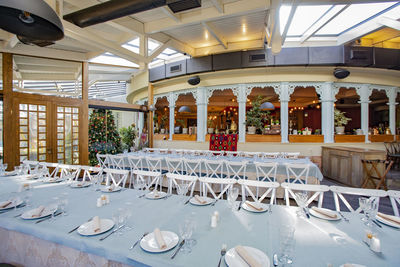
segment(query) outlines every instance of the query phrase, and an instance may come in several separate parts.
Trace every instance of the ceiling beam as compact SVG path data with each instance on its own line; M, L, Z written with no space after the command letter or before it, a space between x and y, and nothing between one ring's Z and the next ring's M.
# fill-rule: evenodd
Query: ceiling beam
M306 33L301 37L300 42L300 43L304 43L306 41L310 38L322 28L335 18L341 13L345 10L351 5L348 4L346 5L335 13L328 17L324 16L334 7L332 7L321 16L309 29L307 29Z
M291 9L288 20L285 26L284 30L282 34L282 46L285 42L286 37L294 16L297 9L298 3L299 0L292 0L291 7Z
M12 35L4 44L4 48L7 49L13 49L19 42L19 41L16 35Z
M229 42L228 45L226 49L221 45L210 46L208 47L196 48L194 54L192 55L196 57L210 55L212 54L225 53L228 51L240 51L244 49L260 49L264 47L264 40L262 39L255 39L257 40L252 40L237 42Z
M279 11L281 3L281 0L271 0L271 3L269 17L269 22L267 25L268 30L269 28L270 38L268 44L271 49L272 54L279 54L282 48L282 37L280 31L280 24Z
M207 22L203 21L202 24L213 37L226 49L227 49L228 45L226 40L225 39L222 35L211 22Z
M147 33L154 33L188 25L191 25L200 23L203 21L210 21L216 19L220 19L226 17L231 17L237 15L253 13L254 12L269 9L269 1L263 0L253 0L249 1L245 0L240 0L233 2L224 4L224 11L223 15L213 6L207 8L203 8L195 9L193 11L182 13L180 16L181 21L179 22L174 21L169 18L164 18L144 23L145 31Z
M214 6L218 11L219 13L223 14L224 12L224 6L222 0L211 0L211 1Z
M169 41L170 39L170 46L179 52L189 55L194 56L195 52L194 48L185 43L182 42L164 33L159 32L159 33L152 34L148 36L150 38L162 43L165 43Z
M165 49L170 47L170 45L172 42L172 40L168 40L168 41L159 47L150 54L148 58L149 62L150 62L162 53Z
M396 20L386 17L382 17L379 19L379 23L381 23L383 25L396 30L400 31L400 22Z
M180 15L178 14L173 13L169 7L168 6L164 6L160 8L162 9L161 10L170 18L174 20L174 21L179 23L180 21Z

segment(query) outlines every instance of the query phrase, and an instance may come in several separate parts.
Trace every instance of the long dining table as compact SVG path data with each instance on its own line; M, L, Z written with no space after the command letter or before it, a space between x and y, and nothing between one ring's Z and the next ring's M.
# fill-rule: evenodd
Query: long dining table
M0 177L0 202L14 196L23 183L31 183L33 187L30 201L31 207L25 207L0 213L0 262L11 262L31 266L96 266L113 263L118 266L217 266L222 244L226 244L228 249L237 245L251 246L257 248L266 254L272 262L273 253L279 253L279 228L290 223L295 229L294 237L295 243L292 266L327 266L327 262L335 266L340 266L345 263L356 263L368 266L400 266L399 243L400 231L387 226L377 229L377 234L381 242L382 253L378 254L372 251L362 242L366 228L360 219L360 215L343 212L348 221L328 221L316 218L301 218L296 215L297 207L272 206L271 212L254 213L241 209L232 211L225 200L220 200L213 206L196 206L184 203L188 197L173 195L165 199L151 200L138 197L144 192L133 189L124 189L119 192L109 193L110 204L96 208L96 200L103 193L94 190L92 186L85 188L72 188L63 182L54 184L43 183L39 180L26 180L16 177ZM156 227L179 234L179 224L188 216L194 217L197 225L192 237L197 243L189 254L179 253L174 259L170 258L175 249L162 253L147 253L139 245L129 251L130 246L146 232L152 232ZM96 236L81 236L77 232L67 233L72 229L96 215L102 218L112 218L112 214L120 207L128 208L132 213L126 224L132 228L130 231L123 231L121 235L116 233L103 241L98 240L106 233ZM35 220L26 220L14 216L40 205L50 204L63 194L68 198L68 215L55 217L53 221L45 221L36 225ZM214 211L218 211L220 220L216 228L210 228L210 219Z

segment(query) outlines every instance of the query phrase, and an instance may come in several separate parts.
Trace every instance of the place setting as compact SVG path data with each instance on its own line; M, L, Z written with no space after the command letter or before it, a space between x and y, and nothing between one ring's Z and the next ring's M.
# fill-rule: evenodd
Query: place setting
M247 266L256 267L270 267L270 260L266 254L260 250L250 246L246 246L238 245L233 247L226 251L224 256L224 260L228 267L243 267ZM223 246L221 250L221 255L224 254L224 249L226 250L226 246ZM217 265L221 267L221 264Z
M72 188L85 188L91 186L91 183L88 181L73 181L68 185Z
M214 200L212 198L205 196L200 196L196 194L194 197L190 197L187 201L189 201L189 203L195 206L206 206L212 204Z
M11 197L6 200L0 201L0 214L23 206L24 205L24 201L19 197Z
M241 203L241 206L244 210L255 213L262 213L270 210L270 205L264 203L252 201L243 201L245 202Z
M161 199L167 197L168 194L165 192L156 190L156 189L153 190L145 194L145 198L147 199L154 200Z
M106 193L111 193L118 192L122 190L122 187L118 186L120 185L115 185L114 183L110 185L107 185L101 188L100 191Z
M19 217L25 220L34 220L41 219L47 217L51 218L60 215L61 215L59 210L58 212L58 205L56 204L50 204L46 205L41 205L33 209L28 210L22 213Z

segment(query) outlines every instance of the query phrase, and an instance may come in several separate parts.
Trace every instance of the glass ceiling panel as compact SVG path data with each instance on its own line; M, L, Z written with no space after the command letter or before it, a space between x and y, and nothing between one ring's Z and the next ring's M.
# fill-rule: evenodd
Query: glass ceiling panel
M125 66L130 67L138 67L140 66L136 64L127 60L116 56L108 52L101 55L91 59L89 62L106 64L115 65Z
M345 10L316 33L318 35L337 35L343 32L359 23L363 22L363 21L368 19L376 14L397 3L398 2L384 2L382 3L353 4L351 5Z
M290 14L291 8L291 6L287 5L282 5L279 10L280 28L280 33L282 34L286 25Z
M331 5L317 5L315 6L298 6L295 13L288 31L288 36L298 36L303 35L306 30L320 18L333 6Z

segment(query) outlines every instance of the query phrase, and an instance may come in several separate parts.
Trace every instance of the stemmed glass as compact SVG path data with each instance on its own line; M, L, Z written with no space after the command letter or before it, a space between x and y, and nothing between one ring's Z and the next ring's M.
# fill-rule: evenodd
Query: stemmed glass
M367 218L367 222L365 223L367 227L372 228L374 227L374 225L371 221L375 219L378 209L378 203L377 199L369 199L367 202L365 210L365 213Z
M363 217L360 219L364 222L367 222L368 220L366 216L366 210L368 199L369 198L361 197L359 199L359 204L360 208L363 212Z
M31 207L31 198L33 194L32 191L33 188L31 184L27 184L21 191L23 192L23 199L27 208Z
M49 222L51 222L55 221L55 217L54 216L58 209L60 205L60 198L58 197L53 197L52 200L53 200L52 203L56 204L56 208L55 209L51 214L51 219L50 217ZM46 205L48 206L53 205L49 203L49 204Z
M187 193L189 188L189 184L188 183L184 183L183 181L183 183L178 186L177 186L176 190L177 190L178 195L184 197Z
M239 189L235 187L231 187L233 188L229 189L227 198L228 202L229 205L232 210L234 210L235 206L236 199L238 198L239 193Z
M183 253L187 254L191 252L191 248L189 244L186 241L191 238L191 237L193 233L193 222L189 219L185 219L184 221L179 224L179 231L181 238L185 240L185 244L183 245L181 249L182 253Z
M125 202L125 207L126 223L125 230L127 231L131 231L133 228L129 225L128 225L127 221L128 223L129 218L131 218L133 214L132 211L133 207L133 203L131 202Z
M141 179L137 179L134 185L134 188L138 190L143 190L143 192L146 188L146 183ZM139 198L142 194L139 194L141 195L138 195Z
M69 214L67 213L69 200L68 199L68 194L69 193L65 192L61 194L60 204L59 206L61 213L62 211L62 216L66 216Z
M306 217L305 210L306 205L308 197L308 196L307 192L298 192L296 193L295 194L295 200L300 209L298 210L297 215L300 217Z
M285 265L288 264L292 264L293 262L292 256L294 249L295 245L295 241L294 236L295 228L291 225L282 225L279 229L280 252L279 261Z

